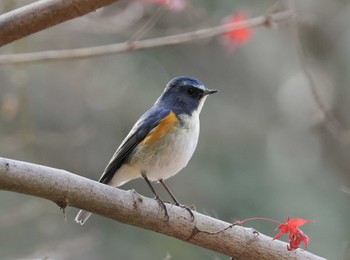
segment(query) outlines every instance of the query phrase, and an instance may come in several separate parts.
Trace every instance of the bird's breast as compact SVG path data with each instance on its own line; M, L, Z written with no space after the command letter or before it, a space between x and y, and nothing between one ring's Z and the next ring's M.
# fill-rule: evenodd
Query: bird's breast
M198 116L178 115L179 122L169 131L157 139L153 138L152 142L148 141L139 147L133 157L131 164L138 164L140 169L146 174L151 181L156 181L160 179L166 179L174 175L187 165L193 154L197 145L199 133L199 120Z

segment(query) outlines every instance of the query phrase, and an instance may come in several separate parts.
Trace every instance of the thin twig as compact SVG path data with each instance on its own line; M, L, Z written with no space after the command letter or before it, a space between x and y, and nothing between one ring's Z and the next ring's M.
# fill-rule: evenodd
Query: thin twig
M119 53L136 50L179 44L212 37L235 30L250 27L254 27L263 26L271 21L276 22L282 22L294 16L295 12L296 11L290 10L267 16L260 16L245 21L217 26L179 34L168 36L149 39L130 42L126 42L108 45L84 48L64 50L55 50L30 53L0 55L0 64L11 64L37 62L67 60L87 58L99 56Z
M297 52L300 65L302 71L305 77L308 82L308 86L312 97L317 107L322 114L325 120L325 125L329 132L340 142L344 144L350 144L350 133L334 116L327 108L318 92L318 88L313 75L308 66L305 52L303 46L301 42L299 28L296 20L292 19L290 23L290 29L292 38ZM289 1L285 2L285 8L292 8L293 4Z

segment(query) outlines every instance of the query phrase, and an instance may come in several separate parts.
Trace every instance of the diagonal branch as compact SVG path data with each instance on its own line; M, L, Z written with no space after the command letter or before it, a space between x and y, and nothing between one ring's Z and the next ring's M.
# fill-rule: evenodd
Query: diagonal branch
M76 59L93 57L124 52L143 49L152 48L163 46L174 45L212 37L235 30L250 27L256 27L284 21L294 16L295 12L291 10L289 10L265 16L260 16L241 22L222 25L174 35L130 42L126 42L102 46L84 48L65 50L55 50L30 53L0 55L0 64L9 64L35 62L52 61Z
M189 213L180 207L167 205L170 218L167 223L164 219L164 213L155 200L144 197L133 191L126 191L115 188L87 179L66 171L14 160L0 158L0 190L6 190L35 196L50 200L54 202L63 208L67 206L81 208L118 221L127 224L158 232L232 257L238 259L324 259L305 251L297 250L292 252L287 250L287 244L280 241L272 241L272 238L259 233L252 229L239 226L233 226L229 223L198 213L194 212L195 219L192 223Z
M45 29L66 21L86 14L104 6L117 2L119 0L42 0L36 2L11 11L0 16L0 47L4 45L34 33Z

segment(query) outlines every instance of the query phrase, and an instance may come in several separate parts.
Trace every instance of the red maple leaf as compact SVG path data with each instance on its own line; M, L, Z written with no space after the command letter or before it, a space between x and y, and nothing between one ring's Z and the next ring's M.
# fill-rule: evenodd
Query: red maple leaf
M299 218L297 218L290 220L290 218L288 215L286 222L287 223L282 223L276 228L281 230L279 234L278 234L272 239L274 240L279 238L284 235L289 233L289 237L290 245L286 248L290 251L299 248L301 243L304 243L304 247L307 248L309 241L309 237L300 230L299 227L307 223L314 222L313 220L307 220Z
M228 48L228 50L232 52L233 51L238 47L245 44L251 39L252 35L252 29L248 27L247 27L231 31L227 33L223 34L223 41L224 45ZM243 11L239 11L234 14L230 17L225 19L224 23L228 24L240 22L247 20L247 16Z
M233 224L241 225L249 221L257 220L261 220L273 222L279 224L279 226L275 229L281 229L280 233L276 235L273 239L274 240L279 238L283 236L284 235L289 233L289 244L287 247L288 251L294 250L299 248L301 243L304 243L304 247L307 248L309 241L309 237L298 228L302 226L307 223L314 222L314 220L307 220L299 218L297 218L290 220L290 218L288 215L286 222L287 223L281 223L275 220L267 218L249 218L242 221L237 221Z

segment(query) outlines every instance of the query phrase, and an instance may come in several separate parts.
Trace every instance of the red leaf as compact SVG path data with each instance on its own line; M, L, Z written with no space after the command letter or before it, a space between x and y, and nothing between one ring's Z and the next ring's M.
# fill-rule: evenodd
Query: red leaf
M276 235L273 239L274 240L279 238L283 236L284 235L289 233L288 238L289 236L289 244L287 247L288 251L294 250L299 248L301 243L304 243L304 247L307 248L309 241L309 237L300 230L299 227L302 226L307 223L314 222L314 220L307 220L299 218L294 219L290 220L290 218L288 215L286 222L287 223L281 223L275 220L267 218L249 218L242 221L236 221L234 224L240 225L245 223L249 221L262 220L273 222L279 224L279 225L276 229L280 229L280 233Z
M299 228L301 226L307 223L314 222L313 220L307 220L298 218L290 220L290 218L288 215L286 222L279 225L279 226L276 228L281 230L279 234L278 234L272 239L274 240L279 238L285 234L289 233L289 237L290 245L288 246L288 250L293 250L299 248L301 243L304 243L304 247L307 248L309 241L309 240L308 236L303 233Z

